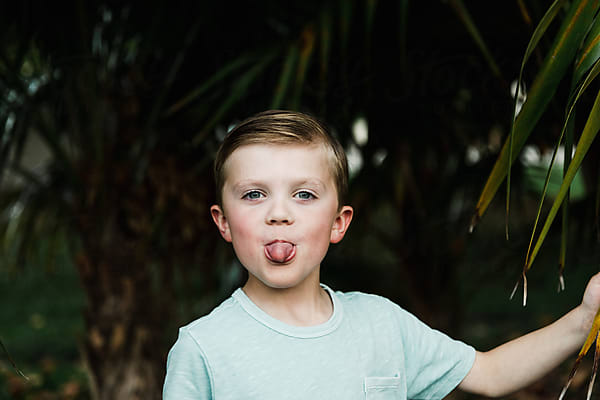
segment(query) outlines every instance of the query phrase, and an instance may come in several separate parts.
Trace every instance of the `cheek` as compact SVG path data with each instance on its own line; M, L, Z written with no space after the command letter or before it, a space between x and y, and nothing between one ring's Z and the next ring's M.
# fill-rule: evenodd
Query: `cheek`
M252 233L252 224L244 223L244 221L238 221L234 224L230 224L230 228L232 236L234 240L239 236L240 237L249 238Z
M257 235L259 227L259 223L255 218L253 219L250 213L237 212L231 214L228 219L229 223L229 227L231 232L232 238L235 241L236 238L244 238L244 241Z
M324 213L321 215L314 215L311 217L314 222L310 228L307 232L310 237L315 240L321 241L328 244L331 234L333 223L333 221L330 215Z

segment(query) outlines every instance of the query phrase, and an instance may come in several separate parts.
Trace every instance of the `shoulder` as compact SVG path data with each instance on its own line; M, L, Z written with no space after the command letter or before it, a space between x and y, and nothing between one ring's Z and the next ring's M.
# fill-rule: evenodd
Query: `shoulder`
M354 319L366 319L372 322L378 320L395 325L397 322L402 321L407 318L414 318L410 313L395 303L383 296L356 291L348 292L335 291L335 295L337 299L341 304L347 318Z
M181 328L189 331L195 331L204 327L215 323L219 323L220 320L229 318L233 312L235 314L235 309L239 306L233 297L229 297L214 308L207 314L193 321Z
M239 306L233 297L229 297L208 314L199 318L180 328L178 337L171 349L169 353L169 357L173 362L189 364L198 363L206 364L206 368L210 369L208 362L209 357L212 347L224 339L226 335L238 331L234 328L239 317Z
M198 342L204 336L208 334L213 336L215 331L227 331L235 326L243 316L243 313L240 305L233 297L229 297L216 307L208 314L199 318L180 328L180 334L186 334Z
M378 310L402 310L402 308L388 299L382 296L374 294L370 294L358 291L346 292L336 291L335 294L338 300L343 304L345 309L351 309L371 311Z
M423 325L418 318L394 302L383 296L356 291L350 292L342 292L338 291L334 293L341 304L347 317L353 320L367 320L369 324L376 324L385 326L396 331L404 331L411 328L415 325Z

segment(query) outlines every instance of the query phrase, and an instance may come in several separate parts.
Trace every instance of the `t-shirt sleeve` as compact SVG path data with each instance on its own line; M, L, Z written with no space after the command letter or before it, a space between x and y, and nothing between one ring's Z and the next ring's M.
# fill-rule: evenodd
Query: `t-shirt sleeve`
M465 343L455 340L440 332L431 328L409 313L394 304L402 335L405 358L407 389L407 397L411 399L442 399L458 385L470 371L475 358L475 349Z
M176 342L171 349L167 359L167 369L166 376L163 388L163 400L212 400L211 381L210 371L203 353L199 345L185 328L181 328L179 332L179 336Z

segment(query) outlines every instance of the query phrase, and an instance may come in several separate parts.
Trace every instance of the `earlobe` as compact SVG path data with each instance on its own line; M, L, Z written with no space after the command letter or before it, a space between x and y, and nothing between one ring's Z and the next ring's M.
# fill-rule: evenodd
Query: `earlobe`
M352 207L348 206L343 206L341 210L336 218L332 227L331 235L330 240L331 243L336 243L340 242L343 238L349 226L353 216L353 211Z
M226 217L221 207L217 205L213 205L210 209L212 218L214 222L217 226L222 237L228 242L232 242L230 231Z

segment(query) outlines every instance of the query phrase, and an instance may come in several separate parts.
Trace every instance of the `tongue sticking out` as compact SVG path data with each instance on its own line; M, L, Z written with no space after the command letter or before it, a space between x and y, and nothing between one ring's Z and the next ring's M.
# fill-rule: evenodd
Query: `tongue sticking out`
M274 242L265 246L265 254L268 259L273 262L280 263L284 263L291 260L295 254L295 248L293 244L286 242Z

